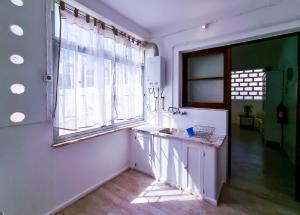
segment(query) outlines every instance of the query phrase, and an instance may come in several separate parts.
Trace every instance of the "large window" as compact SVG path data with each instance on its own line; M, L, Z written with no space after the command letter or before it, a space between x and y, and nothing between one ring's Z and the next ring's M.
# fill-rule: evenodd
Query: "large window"
M263 69L256 69L256 70L234 71L232 72L231 77L232 82L231 85L231 96L232 100L263 100L265 89L265 73Z
M106 129L113 128L121 124L143 119L143 54L142 50L138 45L134 44L126 37L115 34L109 29L105 29L100 25L96 25L89 23L83 18L73 16L75 15L65 10L61 14L61 33L56 25L56 40L59 41L59 34L61 39L59 63L59 72L57 78L56 104L55 121L55 136L59 139L73 136L79 134L97 131L100 129Z

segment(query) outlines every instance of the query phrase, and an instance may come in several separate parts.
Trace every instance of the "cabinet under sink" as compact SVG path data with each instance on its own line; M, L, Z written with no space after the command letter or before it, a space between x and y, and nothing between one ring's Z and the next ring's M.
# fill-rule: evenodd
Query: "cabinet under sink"
M226 170L227 166L227 142L225 138L224 143L219 147L214 147L202 144L193 144L186 141L174 138L169 138L168 135L173 135L180 131L179 129L165 128L158 131L161 133L166 134L166 136L160 136L154 135L144 132L132 131L131 154L131 158L130 163L131 167L152 176L156 179L199 196L211 203L217 205L219 196L223 183L225 183L227 178Z

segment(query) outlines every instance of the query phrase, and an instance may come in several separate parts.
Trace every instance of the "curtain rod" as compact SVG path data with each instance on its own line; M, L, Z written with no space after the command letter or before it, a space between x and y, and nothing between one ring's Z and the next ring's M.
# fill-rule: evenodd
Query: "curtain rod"
M85 17L86 22L89 23L90 23L92 19L95 27L99 23L101 27L104 31L104 29L108 29L112 31L115 36L120 35L124 37L131 42L134 43L136 42L137 45L144 45L144 42L118 29L112 25L110 25L78 9L64 2L65 1L56 0L56 3L59 4L60 10L65 10L73 13L75 17Z

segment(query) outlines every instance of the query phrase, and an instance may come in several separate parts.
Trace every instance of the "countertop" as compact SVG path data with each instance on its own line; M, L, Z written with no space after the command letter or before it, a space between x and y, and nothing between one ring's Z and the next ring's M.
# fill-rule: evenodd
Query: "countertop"
M140 126L132 128L133 131L143 132L152 135L167 138L174 138L180 140L187 141L191 143L201 144L209 146L218 148L223 144L226 137L225 135L221 135L215 134L208 139L204 138L196 137L190 137L186 134L185 130L179 129L175 129L178 131L173 134L169 134L158 132L163 129L165 128L161 127L156 127L145 125L141 126Z

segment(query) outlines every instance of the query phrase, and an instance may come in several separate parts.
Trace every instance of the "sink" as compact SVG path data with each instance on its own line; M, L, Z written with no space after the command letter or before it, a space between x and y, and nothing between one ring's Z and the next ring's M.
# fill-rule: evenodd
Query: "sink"
M174 128L165 128L158 131L161 133L168 134L169 135L173 135L179 132L179 130Z

